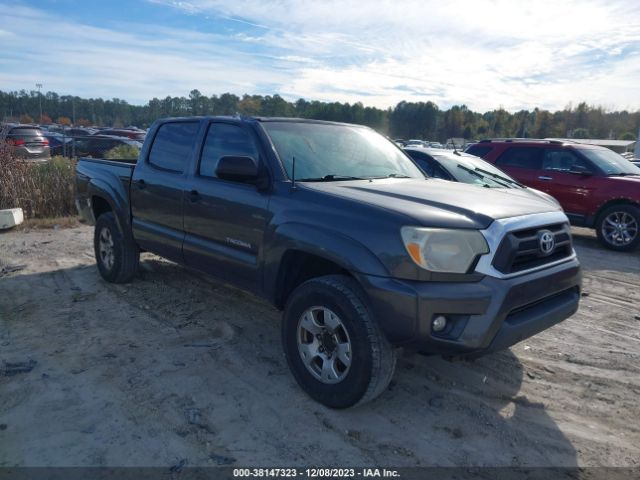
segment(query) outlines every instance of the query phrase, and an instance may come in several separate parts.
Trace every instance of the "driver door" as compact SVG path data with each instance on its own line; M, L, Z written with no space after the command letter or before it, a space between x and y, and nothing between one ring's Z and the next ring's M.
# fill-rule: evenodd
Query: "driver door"
M542 171L539 177L541 189L558 200L567 214L581 218L590 213L588 199L596 185L597 181L594 177L595 172L593 167L589 162L570 150L564 149L547 148L544 153ZM585 172L585 174L573 173L578 170Z
M222 122L212 122L209 126L195 173L189 182L189 188L184 191L184 224L185 234L183 253L186 264L248 290L257 291L261 288L260 266L262 261L264 231L269 217L268 207L269 195L257 189L256 185L217 178L216 169L219 159L225 156L250 156L260 163L260 151L252 132L239 125Z

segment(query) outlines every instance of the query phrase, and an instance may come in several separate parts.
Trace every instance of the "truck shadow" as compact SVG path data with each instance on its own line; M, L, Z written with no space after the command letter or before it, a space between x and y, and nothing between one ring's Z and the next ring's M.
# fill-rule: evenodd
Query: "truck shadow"
M447 466L576 466L576 451L544 406L541 386L528 378L527 394L523 393L524 366L510 350L484 357L472 363L451 363L435 357L415 356L401 359L393 382L383 395L370 404L342 411L329 410L311 401L297 386L287 368L280 346L279 313L262 300L166 261L145 257L141 275L129 285L114 285L103 282L92 264L33 274L15 273L0 279L0 361L37 361L32 371L0 379L0 396L9 399L0 411L0 422L8 425L6 434L19 433L20 442L8 443L0 461L22 464L97 464L96 455L120 459L121 465L169 461L177 450L190 458L190 465L207 464L206 443L215 440L220 455L236 458L239 464L284 465L335 462L342 465ZM65 444L78 446L68 451L51 439L65 430ZM108 431L124 440L115 447L98 432ZM151 435L161 438L162 442L140 440ZM545 384L545 396L555 387Z
M575 448L547 411L541 394L550 388L546 380L524 374L525 368L517 356L510 350L489 354L472 362L463 361L451 362L438 357L414 355L403 358L399 363L395 379L390 390L373 409L387 410L398 416L405 416L407 405L411 405L411 418L407 417L403 423L407 440L423 438L422 443L417 442L412 451L422 453L414 459L422 464L500 466L552 466L575 467L577 463ZM480 463L475 455L482 451Z

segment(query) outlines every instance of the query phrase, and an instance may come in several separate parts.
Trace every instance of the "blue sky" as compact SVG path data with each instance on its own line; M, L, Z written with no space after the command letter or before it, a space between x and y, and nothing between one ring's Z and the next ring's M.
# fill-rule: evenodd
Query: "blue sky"
M531 1L480 0L473 1L383 0L303 1L287 0L109 0L74 0L0 1L0 90L35 89L35 83L43 83L43 90L89 97L120 98L139 105L153 97L186 96L193 87L208 95L225 93L279 95L289 100L302 99L356 103L386 108L402 101L433 101L443 108L462 103L481 112L502 106L510 111L537 107L555 110L582 101L612 109L640 109L640 1L595 0Z

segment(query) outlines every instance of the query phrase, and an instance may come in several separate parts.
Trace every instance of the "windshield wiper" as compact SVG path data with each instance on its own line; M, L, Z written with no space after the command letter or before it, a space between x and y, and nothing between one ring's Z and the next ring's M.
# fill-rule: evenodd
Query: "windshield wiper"
M382 176L366 177L369 179L376 179L395 178L415 178L410 176L402 174L396 173L392 173L384 176Z
M485 176L479 173L478 174L478 170L485 172L484 170L478 169L472 169L458 163L457 167L464 170L481 179L485 181L486 182ZM507 187L509 187L509 185L494 179L491 180L499 185L501 185ZM491 186L486 183L482 186L489 187ZM492 172L487 172L486 173L490 174Z
M613 173L607 174L607 177L618 176L635 176L640 175L640 173L639 173L619 172L617 173Z
M476 171L458 163L457 167L464 170L469 173L481 179L482 180L484 180L483 187L486 187L491 188L489 184L487 183L486 182L485 177ZM497 184L502 185L501 183L494 180L494 182L499 183Z
M457 164L457 167L466 171L482 179L484 179L484 176L480 174L475 170L469 168L461 164Z
M355 180L364 180L367 178L352 176L332 174L329 174L322 177L313 177L300 179L296 179L296 181L301 182L320 182L332 181Z
M492 172L479 168L474 169L492 177L500 180L509 184L516 185L524 189L524 185L514 180L507 177L502 176L493 172Z
M392 173L388 175L387 174L386 178L412 178L412 177L407 175L395 173Z

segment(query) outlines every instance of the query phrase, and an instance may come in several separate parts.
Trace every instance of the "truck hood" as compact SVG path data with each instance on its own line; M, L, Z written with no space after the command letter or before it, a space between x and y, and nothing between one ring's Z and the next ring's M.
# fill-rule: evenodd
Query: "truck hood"
M485 229L496 219L557 211L561 211L560 207L553 201L523 189L502 189L484 188L466 184L435 179L395 179L391 178L370 181L308 182L303 185L312 190L365 203L403 214L414 219L420 225L447 228L470 228Z

